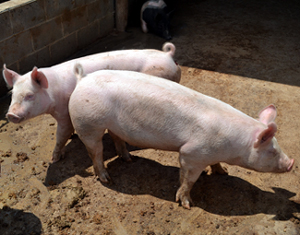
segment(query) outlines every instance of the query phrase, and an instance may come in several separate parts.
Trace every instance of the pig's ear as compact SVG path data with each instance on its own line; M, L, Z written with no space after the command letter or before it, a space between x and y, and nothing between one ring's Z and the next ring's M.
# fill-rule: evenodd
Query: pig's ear
M20 75L17 73L9 69L7 69L5 63L3 66L3 76L6 83L9 88L13 87L14 84L17 79Z
M32 80L34 81L42 87L40 88L44 88L47 89L48 87L48 81L45 75L40 70L39 72L37 67L34 67L32 71L31 76Z
M265 144L270 142L275 135L275 134L277 130L277 126L274 122L270 122L272 123L269 123L267 128L260 132L257 136L257 138L254 143L254 148L258 148L260 145Z
M277 115L276 107L272 104L268 106L267 107L260 111L259 116L259 121L267 125L275 120L275 119Z

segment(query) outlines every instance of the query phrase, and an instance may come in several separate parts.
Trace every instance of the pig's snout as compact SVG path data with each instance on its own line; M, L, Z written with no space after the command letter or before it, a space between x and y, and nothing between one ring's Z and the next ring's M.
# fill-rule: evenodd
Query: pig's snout
M13 123L20 123L24 118L12 113L7 113L7 114L6 116L9 121Z
M289 172L291 171L294 164L294 159L289 159L287 156L285 159L281 159L279 162L278 170L275 172L282 173Z
M294 163L294 159L291 159L290 162L289 166L287 168L287 172L290 172L292 169Z

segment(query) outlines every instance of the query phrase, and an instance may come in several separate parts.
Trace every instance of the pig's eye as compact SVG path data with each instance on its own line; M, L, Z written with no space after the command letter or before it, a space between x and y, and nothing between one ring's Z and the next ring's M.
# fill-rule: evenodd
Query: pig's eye
M34 94L27 94L24 99L25 101L29 101L34 100L35 97Z

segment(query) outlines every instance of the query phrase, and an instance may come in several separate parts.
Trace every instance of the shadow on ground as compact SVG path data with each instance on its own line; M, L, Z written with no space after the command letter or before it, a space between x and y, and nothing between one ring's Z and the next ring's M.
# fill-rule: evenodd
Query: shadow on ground
M194 186L191 192L191 196L194 202L194 206L199 207L211 213L228 216L236 216L261 214L275 214L274 220L288 220L292 218L300 220L292 215L300 211L300 204L289 199L297 194L281 188L273 188L274 192L270 192L264 191L248 182L235 176L223 175L208 175L202 174ZM133 162L127 163L117 157L107 164L108 172L112 180L112 184L102 184L108 188L123 193L133 195L143 195L147 194L168 201L174 201L176 192L179 186L179 168L172 166L165 166L155 161L138 156L133 156ZM45 185L58 184L75 175L79 175L83 177L92 176L85 170L92 166L92 162L88 156L83 144L76 135L67 146L66 158L49 166L45 181ZM111 159L116 156L113 143L108 134L106 134L103 139L105 148L104 153L105 160ZM129 146L130 151L136 150L136 148Z
M5 206L4 205L3 209L0 209L0 226L1 234L4 235L11 235L34 234L39 235L37 234L42 234L42 225L40 219L32 213L26 212L22 210L15 209Z

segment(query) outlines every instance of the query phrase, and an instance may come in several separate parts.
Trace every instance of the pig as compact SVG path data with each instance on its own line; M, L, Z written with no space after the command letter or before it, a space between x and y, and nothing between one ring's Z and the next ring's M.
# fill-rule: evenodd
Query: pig
M152 32L157 35L167 40L171 40L172 38L169 28L169 18L170 12L168 12L167 6L163 0L151 0L144 3L141 9L141 27L143 32L145 33Z
M295 159L290 159L280 148L274 136L277 130L277 126L274 121L277 114L275 105L269 105L261 111L257 120L221 101L205 95L176 83L150 75L127 71L99 71L84 76L82 65L78 64L74 67L74 72L78 78L78 83L70 98L69 105L69 111L72 123L79 137L85 145L89 155L92 160L95 173L103 183L109 182L110 178L103 164L103 148L102 139L106 128L111 133L115 141L115 146L118 154L129 156L124 142L134 146L179 152L180 172L180 186L176 194L176 201L180 201L184 208L190 209L190 190L206 166L211 165L218 169L222 169L220 162L236 165L261 172L276 172L281 173L291 171Z
M175 46L171 43L165 43L163 46L163 51L149 49L139 50L124 50L101 53L87 56L62 63L51 67L39 69L35 66L32 71L25 74L21 75L9 69L4 65L3 76L9 88L13 86L12 93L12 100L6 116L10 122L19 123L42 114L51 114L57 121L56 145L52 155L52 161L56 163L64 154L64 147L74 130L69 116L68 107L69 98L74 89L77 82L76 78L73 72L74 65L79 61L87 73L102 69L121 70L132 70L143 73L155 75L175 82L179 82L181 77L181 69L173 59L175 52Z

